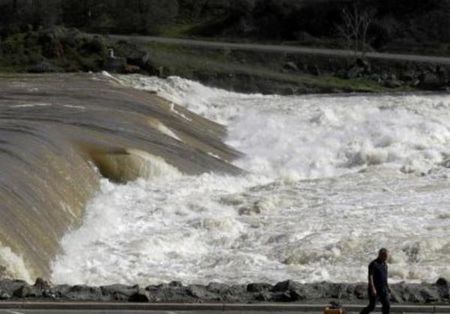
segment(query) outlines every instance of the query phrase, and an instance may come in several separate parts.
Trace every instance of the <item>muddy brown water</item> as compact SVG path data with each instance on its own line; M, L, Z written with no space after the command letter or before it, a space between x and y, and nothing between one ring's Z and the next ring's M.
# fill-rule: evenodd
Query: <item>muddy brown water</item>
M212 171L233 174L237 174L242 171L228 163L241 154L222 143L227 131L224 127L194 114L151 93L126 88L106 76L98 74L52 74L48 75L0 75L0 247L9 248L14 254L22 257L31 277L49 277L51 259L60 251L59 240L71 228L75 228L81 223L86 203L96 192L101 178L106 177L115 182L123 183L153 173L152 167L164 161L184 173L193 175Z

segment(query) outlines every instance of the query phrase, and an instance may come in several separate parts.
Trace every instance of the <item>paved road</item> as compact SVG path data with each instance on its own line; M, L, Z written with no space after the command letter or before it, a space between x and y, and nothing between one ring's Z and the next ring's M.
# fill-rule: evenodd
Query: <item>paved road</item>
M177 44L191 46L210 48L219 48L243 50L268 52L272 52L302 54L309 54L329 56L337 56L346 57L353 56L355 52L348 50L328 49L279 45L252 44L248 43L241 43L219 42L200 40L182 39L159 37L143 36L110 35L111 38L119 40L123 39L128 40L144 42L153 42L169 44ZM421 55L394 54L370 52L366 54L368 58L376 59L419 62L446 65L450 65L450 57L423 56Z
M199 312L193 311L137 311L129 310L131 311L119 310L0 310L0 314L55 314L59 313L64 314L103 314L107 313L116 314L199 314ZM234 311L226 313L235 314L260 314L269 313L269 312L253 311ZM218 311L209 311L205 312L201 312L201 314L219 314L224 312ZM286 312L270 312L272 314L286 314ZM306 313L302 312L302 314L317 314L320 312L314 312Z

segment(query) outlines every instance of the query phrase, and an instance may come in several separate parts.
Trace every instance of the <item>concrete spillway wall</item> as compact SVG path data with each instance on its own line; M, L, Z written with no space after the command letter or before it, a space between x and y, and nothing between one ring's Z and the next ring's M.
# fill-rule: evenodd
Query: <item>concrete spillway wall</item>
M110 78L100 75L54 75L0 76L0 264L10 275L20 276L17 263L11 256L20 258L30 277L48 277L50 270L50 262L58 252L60 239L71 228L75 228L81 223L86 203L96 192L102 177L121 183L136 179L141 176L153 176L163 164L189 175L212 171L235 174L241 171L228 163L240 154L222 142L227 133L224 127L194 114L151 93L125 88Z

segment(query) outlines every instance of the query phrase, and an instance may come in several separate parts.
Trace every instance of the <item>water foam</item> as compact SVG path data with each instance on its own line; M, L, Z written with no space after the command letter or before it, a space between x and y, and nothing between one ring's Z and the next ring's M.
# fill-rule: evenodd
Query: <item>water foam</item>
M0 267L0 274L11 278L24 280L28 282L28 283L32 283L32 274L28 271L29 267L26 266L24 261L22 257L14 253L10 248L5 246L1 246L0 242ZM2 274L2 268L3 266L7 273Z
M391 266L392 280L433 281L439 276L450 276L450 220L447 207L450 171L446 167L450 159L450 97L446 95L406 96L361 96L341 97L321 96L287 97L237 94L203 86L197 83L177 78L162 79L137 76L119 77L123 84L157 92L162 96L210 119L227 125L229 129L228 143L247 155L235 164L249 171L248 175L229 177L210 174L194 177L167 175L164 169L159 177L119 186L103 180L101 193L88 205L86 218L82 227L66 236L63 241L64 254L58 257L53 266L53 281L58 282L102 284L119 282L144 284L175 280L187 283L268 281L273 282L289 278L305 282L325 280L350 282L365 280L366 264L380 246L389 247L394 252Z

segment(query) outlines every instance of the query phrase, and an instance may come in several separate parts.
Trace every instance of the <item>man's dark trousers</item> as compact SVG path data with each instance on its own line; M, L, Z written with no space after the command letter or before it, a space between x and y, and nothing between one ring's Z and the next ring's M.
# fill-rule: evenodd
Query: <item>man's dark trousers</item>
M374 310L376 306L377 301L379 301L382 305L382 313L384 314L388 314L390 313L390 309L389 294L387 290L388 289L381 289L377 290L377 294L375 297L372 293L369 288L369 298L370 302L368 306L362 310L360 314L368 314Z

